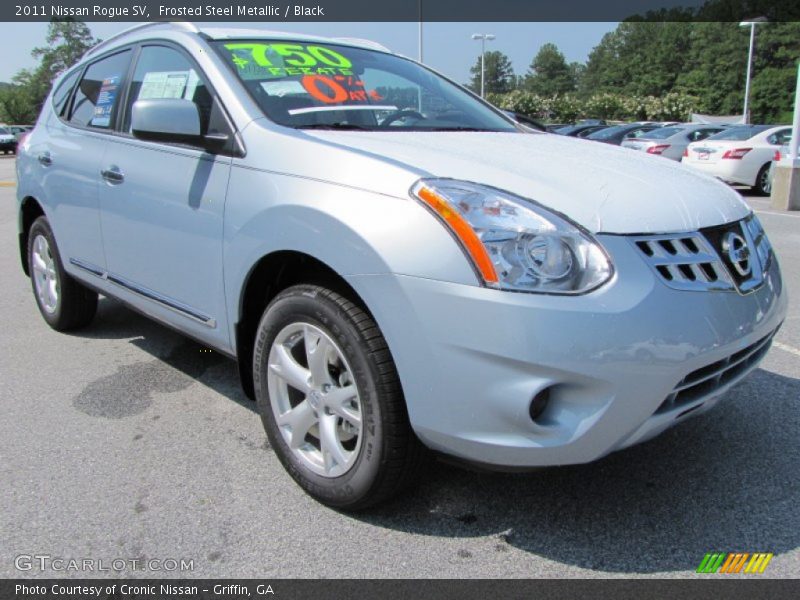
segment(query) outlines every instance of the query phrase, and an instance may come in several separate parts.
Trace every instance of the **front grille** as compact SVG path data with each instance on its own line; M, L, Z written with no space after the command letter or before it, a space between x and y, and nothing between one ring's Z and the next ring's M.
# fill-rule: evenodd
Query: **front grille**
M723 359L696 370L690 373L680 381L673 391L664 401L655 413L663 413L704 399L712 395L720 388L733 382L745 374L761 360L769 350L775 331L758 341L735 353Z
M716 227L706 228L697 232L687 233L633 236L632 241L662 282L671 288L690 291L726 291L737 290L746 293L760 286L772 257L772 249L763 229L755 216L751 215L744 220ZM749 259L743 263L748 272L743 273L732 260L726 241L727 234L735 234L746 249Z
M634 237L634 243L664 283L675 289L695 291L720 290L734 290L734 283L713 248L702 234L698 232L687 234L671 234Z

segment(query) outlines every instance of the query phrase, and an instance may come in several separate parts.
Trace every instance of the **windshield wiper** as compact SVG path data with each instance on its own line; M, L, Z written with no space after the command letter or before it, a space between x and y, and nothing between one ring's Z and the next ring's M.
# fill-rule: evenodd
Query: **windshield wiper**
M363 130L368 131L373 129L362 125L340 122L335 122L333 123L319 123L297 126L296 129L319 129L342 130Z

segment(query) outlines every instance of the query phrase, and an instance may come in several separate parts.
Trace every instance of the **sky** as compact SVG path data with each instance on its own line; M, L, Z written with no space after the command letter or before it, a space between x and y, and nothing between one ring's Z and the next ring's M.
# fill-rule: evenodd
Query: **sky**
M592 48L599 43L603 35L616 27L617 23L552 23L526 22L522 23L424 23L423 28L423 62L460 83L469 82L469 70L480 54L480 42L471 39L472 33L490 33L496 35L496 40L487 43L487 50L500 50L510 57L516 75L524 74L541 45L550 42L555 43L564 54L568 62L576 61L584 62ZM208 23L209 26L223 26L271 29L332 37L353 37L369 39L383 44L393 51L414 58L418 58L418 23L330 23L314 22L292 23L251 23ZM0 63L0 81L9 81L18 70L36 66L30 54L34 47L44 45L48 23L20 23L0 22L0 37L3 41L3 54ZM134 24L98 22L88 24L95 37L105 38Z

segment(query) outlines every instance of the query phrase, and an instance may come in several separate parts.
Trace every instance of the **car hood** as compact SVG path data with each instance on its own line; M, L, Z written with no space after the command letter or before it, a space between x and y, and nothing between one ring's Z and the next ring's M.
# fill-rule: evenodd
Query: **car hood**
M738 193L714 179L662 158L622 148L551 134L494 133L486 132L371 132L307 131L296 132L346 152L352 162L361 157L381 160L408 170L415 177L444 177L471 181L506 190L561 212L590 231L618 234L691 231L740 219L750 212ZM397 196L399 191L384 188L374 170L355 181L351 177L357 170L349 168L350 179L345 183Z

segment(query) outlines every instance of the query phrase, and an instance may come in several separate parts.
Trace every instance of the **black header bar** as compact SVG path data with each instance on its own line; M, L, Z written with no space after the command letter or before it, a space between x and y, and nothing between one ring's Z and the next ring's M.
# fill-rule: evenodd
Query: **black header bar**
M297 21L361 22L477 22L556 21L561 22L620 21L628 19L644 19L662 21L698 20L707 21L740 21L760 17L773 21L800 21L800 3L793 0L322 0L301 2L282 0L3 0L0 4L0 21L48 21L54 18L69 18L90 22L111 21L130 22L176 20L228 22L233 21L272 22Z

